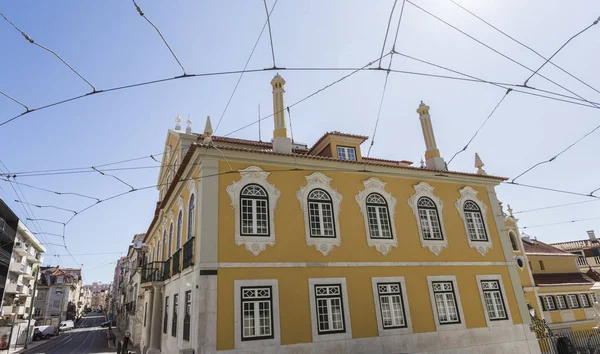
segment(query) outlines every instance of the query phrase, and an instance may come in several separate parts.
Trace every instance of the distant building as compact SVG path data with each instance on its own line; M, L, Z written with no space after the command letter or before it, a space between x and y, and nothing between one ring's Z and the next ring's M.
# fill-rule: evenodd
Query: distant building
M76 303L79 297L81 282L81 278L73 274L77 269L70 268L66 271L58 267L40 267L41 272L38 284L38 293L35 302L35 310L34 317L36 321L36 325L58 325L61 321L69 319L74 321L78 315Z
M600 241L596 238L594 230L587 231L588 237L587 239L583 239L556 243L552 243L551 245L564 251L577 255L577 264L584 272L590 269L596 271L600 271Z
M89 292L89 308L93 310L106 310L105 302L106 294L110 287L110 284L105 284L101 282L94 282L90 285L85 285L84 288L85 288L84 292Z

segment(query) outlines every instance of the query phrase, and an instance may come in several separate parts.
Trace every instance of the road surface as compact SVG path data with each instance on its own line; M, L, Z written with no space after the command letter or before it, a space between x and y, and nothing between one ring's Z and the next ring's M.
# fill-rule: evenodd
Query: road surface
M61 332L59 336L49 340L44 341L45 343L26 351L25 354L78 354L93 353L97 354L104 353L115 353L116 349L109 349L107 339L107 328L100 327L100 323L105 322L105 315L98 313L89 313L77 324L75 329L63 332Z

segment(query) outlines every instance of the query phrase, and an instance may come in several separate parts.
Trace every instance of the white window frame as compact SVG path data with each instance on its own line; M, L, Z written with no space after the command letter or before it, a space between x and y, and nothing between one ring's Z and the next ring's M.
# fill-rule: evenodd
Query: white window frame
M379 336L385 336L405 334L409 334L413 332L409 304L406 289L406 285L404 277L372 277L372 286L377 322ZM383 327L383 320L381 311L380 294L379 296L378 285L382 283L399 283L401 288L402 304L404 312L405 327L401 328L391 328L387 329Z
M186 218L185 217L185 212L184 208L183 197L179 196L177 200L177 210L178 208L176 223L176 251L182 248L183 244L185 243L183 237L184 237L183 230L185 223ZM179 215L181 212L181 225L179 225ZM180 257L183 258L183 255Z
M313 246L326 257L334 247L341 247L341 236L339 224L339 218L340 206L343 196L330 186L331 178L319 172L306 176L307 184L299 189L296 193L297 198L300 202L300 206L304 214L305 234L306 242L309 247ZM334 228L334 237L311 237L310 220L308 197L314 189L321 189L327 192L331 198L333 208Z
M338 145L336 148L338 159L343 160L353 161L357 161L356 147ZM349 155L350 155L349 152L352 151L355 159L351 159ZM344 156L343 158L340 156Z
M420 242L423 248L428 248L433 254L437 256L441 253L443 249L448 247L448 241L444 226L443 207L443 201L433 194L434 187L425 182L421 182L414 186L415 192L408 200L408 203L412 209L415 217L419 233ZM419 213L418 200L423 197L426 197L432 200L436 206L441 231L443 239L440 240L436 239L424 239Z
M549 295L545 295L543 296L544 302L544 304L547 311L552 311L557 310L557 306L553 296ZM547 300L549 299L551 300L552 308L550 308L550 302Z
M513 321L507 297L507 292L505 291L504 284L502 280L502 276L497 274L491 275L476 275L476 278L483 310L486 320L487 326L490 327L510 325L513 325ZM499 284L499 290L503 303L505 313L507 318L505 319L491 319L488 312L487 307L484 296L484 290L482 286L482 281L497 281Z
M247 349L260 348L270 346L277 346L281 345L280 329L278 279L261 279L259 280L234 280L234 305L235 319L234 321L235 349ZM272 322L273 338L268 339L242 340L243 323L242 314L242 306L241 291L242 287L260 287L262 286L270 286L271 290L272 306L271 310L272 314Z
M431 309L433 313L437 332L438 331L455 330L462 329L466 329L466 323L462 306L460 295L455 276L427 276L427 280L429 291L431 303ZM458 312L460 319L460 323L446 324L441 324L439 320L436 301L435 298L435 294L433 290L433 282L452 282L454 293L455 300Z
M188 183L188 187L189 195L186 206L187 210L187 224L186 241L193 237L195 237L196 233L196 221L198 210L198 199L196 191L196 181L192 178ZM194 208L192 216L189 209L190 201L193 196L194 200Z
M385 190L386 183L374 177L373 177L363 181L364 189L357 194L355 198L360 208L364 218L365 232L367 243L369 247L372 247L382 254L385 255L391 251L392 247L398 247L398 242L397 233L395 227L396 200L390 193ZM372 238L369 222L368 209L366 201L368 196L373 193L378 194L384 198L387 203L388 217L390 222L392 238L388 239L380 238Z
M557 309L558 310L567 310L568 308L565 295L567 294L561 294L555 296L555 301ZM562 299L562 303L560 300L558 299Z
M471 248L473 248L483 256L491 249L493 248L492 237L490 233L488 225L487 208L486 204L479 199L477 197L478 192L470 186L466 186L459 190L461 196L456 200L455 205L462 219L468 243ZM472 240L470 236L464 205L468 201L472 201L479 207L485 232L487 236L487 240Z
M569 309L577 309L581 308L580 304L579 303L578 295L576 294L566 294L566 298L567 304ZM573 299L574 297L574 301L575 305L573 305Z
M56 284L63 284L64 282L64 276L57 276L56 280Z
M579 300L582 308L588 308L592 307L588 294L584 293L580 293L579 296ZM584 302L584 301L585 301L585 305ZM584 299L586 300L582 300Z
M511 246L512 251L515 252L520 252L519 238L518 237L515 231L511 230L509 230L508 233L509 239ZM512 246L512 239L511 235L514 236L515 243L517 247L516 251Z
M312 341L316 342L336 340L343 340L352 339L352 332L348 299L348 295L346 283L346 278L309 278L308 280L310 303L311 322L312 334ZM343 313L345 332L341 333L323 334L319 334L318 329L318 324L316 304L315 286L324 285L341 285L341 292Z
M241 179L229 185L226 189L231 199L231 205L234 210L235 238L235 243L239 246L244 245L246 249L256 257L269 246L275 246L275 212L280 195L280 191L267 181L267 177L271 174L255 166L251 166L243 170L240 170ZM241 236L241 224L240 220L241 216L240 194L243 188L249 184L256 184L264 188L268 196L269 230L269 234L264 236Z
M597 301L597 299L596 294L592 293L588 294L590 295L592 306L595 306L595 304Z

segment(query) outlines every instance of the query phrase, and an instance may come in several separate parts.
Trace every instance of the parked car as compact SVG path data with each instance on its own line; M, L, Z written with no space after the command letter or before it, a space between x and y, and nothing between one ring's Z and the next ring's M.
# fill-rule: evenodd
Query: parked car
M59 327L61 331L65 331L70 330L74 328L74 322L71 320L67 320L60 322L60 327Z
M36 337L36 332L40 332L37 334L37 338L40 339L47 339L50 337L55 335L56 330L54 326L52 325L42 325L44 326L40 326L34 327L34 341Z

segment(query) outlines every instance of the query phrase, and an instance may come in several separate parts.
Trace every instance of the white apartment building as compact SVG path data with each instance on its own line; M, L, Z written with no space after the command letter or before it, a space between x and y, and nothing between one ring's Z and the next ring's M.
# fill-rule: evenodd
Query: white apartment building
M35 299L35 308L34 317L36 321L36 325L58 325L60 321L68 319L75 319L77 312L75 303L79 297L79 289L81 278L69 273L64 270L57 267L41 267L41 273L38 285L37 297Z

